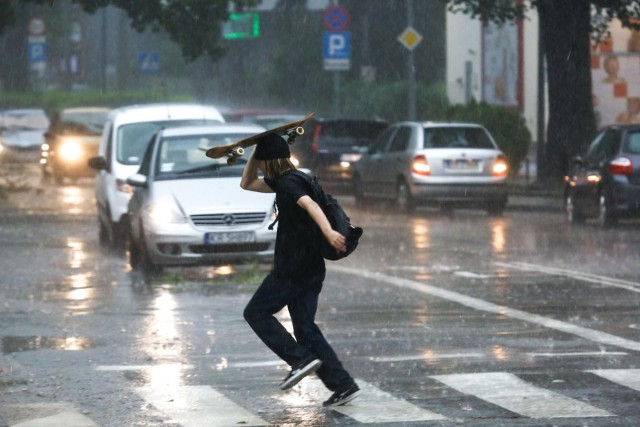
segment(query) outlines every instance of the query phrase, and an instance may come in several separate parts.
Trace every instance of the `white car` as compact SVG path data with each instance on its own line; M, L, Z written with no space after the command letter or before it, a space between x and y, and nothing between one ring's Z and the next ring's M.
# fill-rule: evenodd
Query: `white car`
M240 260L270 261L274 253L276 229L268 230L269 225L275 220L274 208L275 194L244 191L240 186L242 172L252 148L246 150L244 157L238 158L235 164L228 166L226 158L210 159L204 154L208 148L229 144L238 140L265 131L263 127L251 124L222 124L214 126L171 128L159 131L149 145L138 172L127 180L135 189L128 207L130 229L129 242L130 261L133 268L152 275L166 266L207 265Z
M354 192L357 201L375 198L394 200L401 209L411 210L417 205L433 205L448 208L461 206L486 209L489 214L500 215L504 210L508 199L507 178L508 169L507 160L488 131L478 124L461 123L411 122L401 122L393 125L383 132L355 164L354 183Z
M49 120L44 110L37 108L32 109L19 109L0 111L0 154L6 161L29 162L36 161L40 154L40 149L45 140L44 134L49 126Z
M95 193L97 205L100 243L120 252L124 249L128 231L127 216L127 206L132 194L132 187L126 183L126 179L137 172L144 152L150 140L158 130L166 127L223 123L225 119L215 107L201 104L190 104L170 103L168 104L158 104L136 105L115 109L109 115L104 127L97 156L89 159L89 166L97 171L95 182Z

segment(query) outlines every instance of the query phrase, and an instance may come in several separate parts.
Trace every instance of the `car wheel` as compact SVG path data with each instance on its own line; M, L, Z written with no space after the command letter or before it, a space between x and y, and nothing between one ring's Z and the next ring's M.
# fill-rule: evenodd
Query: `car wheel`
M98 232L99 242L100 246L105 248L109 246L109 232L107 226L99 219L98 218L99 228L99 234Z
M409 187L405 181L401 180L398 184L396 198L396 202L401 211L407 212L411 212L415 210L415 202L410 192Z
M137 244L137 248L138 252L137 257L138 268L146 278L152 278L157 276L162 273L162 267L154 263L151 259L143 236L142 236Z
M567 194L565 198L565 210L567 219L570 224L580 224L584 223L584 216L579 210L576 206L572 194Z
M363 184L361 179L360 176L355 176L353 179L353 192L355 199L356 203L360 205L364 205L366 203L366 199L364 193Z
M608 227L616 224L617 220L614 212L612 208L611 196L610 196L608 191L604 190L600 193L599 202L599 207L598 224L602 227Z

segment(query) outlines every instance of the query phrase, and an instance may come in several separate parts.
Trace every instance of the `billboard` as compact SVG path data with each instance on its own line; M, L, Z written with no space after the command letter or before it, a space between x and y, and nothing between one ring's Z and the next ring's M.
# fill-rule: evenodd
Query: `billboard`
M523 66L523 44L522 21L510 22L499 25L491 22L483 25L482 36L482 99L489 104L509 107L522 108L523 102L522 92L523 88L522 70Z
M611 25L609 37L596 44L592 44L591 53L591 62L594 110L598 127L613 124L640 123L640 31L633 31L622 27L619 21L614 20Z

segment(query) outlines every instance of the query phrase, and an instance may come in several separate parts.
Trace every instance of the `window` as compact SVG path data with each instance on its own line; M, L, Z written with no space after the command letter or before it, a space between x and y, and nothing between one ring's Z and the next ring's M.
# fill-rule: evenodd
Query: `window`
M389 147L389 152L402 152L406 151L409 147L410 140L411 136L411 128L404 126L399 128L397 132L394 136Z
M589 148L585 157L588 162L593 163L598 163L614 155L618 152L620 143L620 131L617 129L608 129L598 135Z
M495 149L494 145L487 133L483 128L473 127L463 127L459 128L449 127L441 128L426 128L424 132L424 148L468 148Z
M631 154L640 154L640 130L631 132L627 135L627 138L625 146L625 152Z

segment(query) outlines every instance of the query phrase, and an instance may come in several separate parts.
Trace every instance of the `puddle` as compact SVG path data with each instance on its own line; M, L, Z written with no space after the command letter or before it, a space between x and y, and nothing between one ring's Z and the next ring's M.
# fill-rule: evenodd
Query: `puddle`
M53 338L38 336L18 337L8 336L2 338L2 350L4 354L45 349L52 350L59 350L72 351L83 350L96 347L94 343L89 337L77 337Z

